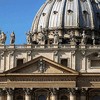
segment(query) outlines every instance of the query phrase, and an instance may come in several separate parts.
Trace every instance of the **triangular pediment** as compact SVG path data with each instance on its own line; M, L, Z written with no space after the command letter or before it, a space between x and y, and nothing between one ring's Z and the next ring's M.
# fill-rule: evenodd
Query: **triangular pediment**
M61 65L60 64L53 61L49 59L42 56L39 57L34 59L28 62L27 62L20 66L18 66L9 70L4 72L4 73L8 74L12 73L27 74L71 74L69 75L74 74L76 74L74 75L78 74L78 72L68 67L65 67Z

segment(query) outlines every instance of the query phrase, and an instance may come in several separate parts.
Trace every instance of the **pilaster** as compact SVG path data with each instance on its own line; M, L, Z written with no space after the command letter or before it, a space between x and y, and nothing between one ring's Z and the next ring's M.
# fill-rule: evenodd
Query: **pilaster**
M85 50L81 51L83 59L82 57L82 65L81 72L86 72L86 65L87 67L86 62L86 58L85 54L86 56L86 51Z
M15 62L14 52L15 53L14 51L10 51L9 54L9 61L12 61L9 63L10 69L14 67L15 65L14 61Z
M2 51L0 53L0 61L1 59L0 63L0 67L1 69L0 70L3 71L5 70L5 53L6 52Z

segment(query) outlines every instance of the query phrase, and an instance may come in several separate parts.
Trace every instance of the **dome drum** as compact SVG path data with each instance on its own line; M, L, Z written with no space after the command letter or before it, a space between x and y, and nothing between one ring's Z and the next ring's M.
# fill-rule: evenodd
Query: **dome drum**
M93 4L93 0L47 0L46 1L40 9L35 18L33 22L31 30L31 34L33 35L33 43L42 44L60 44L58 43L65 44L99 44L100 40L100 17L98 17L100 14L100 4L98 0L94 0L96 2L94 3ZM84 43L80 43L84 41L82 40L86 41Z
M100 40L99 36L100 37L100 35L98 33L98 32L93 31L89 30L77 29L78 30L73 29L72 31L72 29L68 30L61 30L55 29L57 30L52 31L54 30L50 31L52 30L48 31L43 31L35 33L33 33L33 38L32 36L33 40L32 38L33 44L35 43L36 44L60 44L58 43L65 44L71 44L69 43L73 44L71 41L72 38L74 38L75 42L74 40L75 44L81 44L82 37L83 31L86 38L86 44L93 44L93 40L95 39L96 44L99 44ZM59 41L57 42L54 42L56 38L56 41Z

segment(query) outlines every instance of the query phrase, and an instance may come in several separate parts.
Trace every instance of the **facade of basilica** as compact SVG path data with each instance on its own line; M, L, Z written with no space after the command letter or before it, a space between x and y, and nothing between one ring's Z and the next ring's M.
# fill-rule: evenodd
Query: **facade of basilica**
M27 44L19 45L14 44L15 42L15 34L14 31L11 35L10 45L5 45L6 38L6 34L3 32L1 32L0 37L0 100L100 100L100 0L47 0L42 6L36 15L32 24L31 30L27 34Z

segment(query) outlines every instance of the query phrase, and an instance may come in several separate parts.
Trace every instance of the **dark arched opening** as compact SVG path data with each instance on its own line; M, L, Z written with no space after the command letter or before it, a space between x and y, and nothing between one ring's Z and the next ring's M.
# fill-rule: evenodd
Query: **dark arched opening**
M38 98L38 100L46 100L46 96L44 95L40 95Z
M23 97L24 96L19 95L18 97L17 95L17 100L24 100Z
M100 96L96 95L94 96L93 96L92 100L100 100Z

